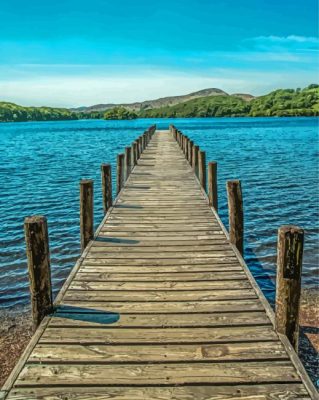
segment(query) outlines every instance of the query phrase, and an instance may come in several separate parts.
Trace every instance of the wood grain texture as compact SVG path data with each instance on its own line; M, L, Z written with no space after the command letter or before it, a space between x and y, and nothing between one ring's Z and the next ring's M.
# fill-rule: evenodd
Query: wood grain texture
M33 326L34 330L38 327L44 317L52 311L53 304L52 299L51 269L50 264L49 241L48 233L47 220L44 216L33 216L25 218L24 226L26 245L26 251L28 263L28 272L30 284L31 304Z
M240 385L224 386L211 385L207 384L203 386L178 386L158 387L154 386L142 387L131 387L127 386L117 387L112 386L104 387L50 387L16 388L12 390L8 398L10 400L84 400L147 400L230 400L303 400L310 399L306 390L302 384L286 383L273 383L269 384Z
M94 209L93 211L94 203L93 199L94 193L94 185L93 180L89 179L84 179L80 181L80 229L81 247L82 253L94 235Z

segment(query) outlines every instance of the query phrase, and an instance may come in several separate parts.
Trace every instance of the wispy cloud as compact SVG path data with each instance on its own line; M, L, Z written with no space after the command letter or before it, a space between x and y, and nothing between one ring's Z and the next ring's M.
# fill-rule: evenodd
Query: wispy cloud
M289 35L287 36L260 36L244 40L243 43L244 47L247 47L253 49L267 51L281 51L286 50L301 52L311 50L319 51L319 39L315 37L310 37L294 35Z

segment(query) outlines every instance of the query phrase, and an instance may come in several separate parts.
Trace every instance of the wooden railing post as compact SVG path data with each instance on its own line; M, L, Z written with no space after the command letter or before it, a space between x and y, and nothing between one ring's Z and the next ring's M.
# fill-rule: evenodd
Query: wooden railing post
M195 145L193 145L192 163L192 165L195 175L199 176L198 175L198 158L199 146Z
M304 230L296 226L282 226L278 232L277 276L276 287L276 315L275 313L276 328L279 333L286 335L293 347L298 351L299 329L299 312L300 304L301 282L304 235Z
M102 188L103 204L104 215L105 214L106 214L108 210L112 205L112 182L111 165L109 164L102 164L101 167Z
M243 203L241 185L241 181L237 180L227 181L227 192L228 198L229 220L229 232L230 242L236 246L241 255L243 255L244 228Z
M26 251L28 263L28 268L30 284L31 302L33 325L34 331L38 327L44 317L52 312L53 307L52 296L52 291L49 248L48 230L46 217L42 216L31 216L25 218L24 226L26 245Z
M218 201L217 180L217 162L209 162L208 165L208 189L209 205L215 208L216 211L218 211Z
M80 181L80 227L81 247L82 253L89 242L93 239L94 233L93 204L93 180L89 179L84 179Z
M140 136L138 140L139 142L139 154L141 157L142 152L143 154L143 149L142 136Z
M188 147L189 139L187 136L185 139L185 152L184 150L186 160L188 160Z
M140 157L139 141L137 140L133 143L135 143L136 149L136 165L137 163L137 162Z
M131 170L131 147L126 147L125 150L125 180L127 180L130 174Z
M192 165L193 148L193 141L189 140L188 147L189 145L188 150L188 160L190 165Z
M135 164L136 166L136 151L134 141L131 146L131 168L132 170Z
M203 151L198 150L198 161L199 179L201 185L206 192L206 153Z
M145 150L146 146L146 132L144 132L144 134L142 136L142 142L143 150Z
M123 153L117 155L117 193L118 195L123 186L124 166L124 159L125 157Z

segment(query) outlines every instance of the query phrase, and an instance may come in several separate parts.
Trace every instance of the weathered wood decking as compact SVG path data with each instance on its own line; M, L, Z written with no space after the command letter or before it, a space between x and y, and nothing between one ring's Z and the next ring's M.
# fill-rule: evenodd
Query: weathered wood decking
M272 312L236 250L230 244L218 217L208 205L207 200L192 170L169 131L157 131L130 176L115 205L109 212L98 230L95 240L87 247L58 297L56 314L44 319L26 352L4 388L8 393L7 399L110 399L123 400L154 399L160 400L177 399L293 399L310 398L303 368L287 340L274 331Z

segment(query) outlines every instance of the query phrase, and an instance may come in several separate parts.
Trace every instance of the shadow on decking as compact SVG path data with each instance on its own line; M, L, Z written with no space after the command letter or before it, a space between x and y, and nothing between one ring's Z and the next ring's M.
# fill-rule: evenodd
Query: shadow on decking
M78 321L80 321L105 325L113 324L119 321L120 317L119 313L112 312L108 312L87 308L78 307L66 305L58 305L51 316L53 320L56 316L58 318L63 318ZM52 322L54 323L54 319Z
M148 186L140 186L136 185L138 186L132 185L127 185L126 184L125 189L143 190L148 190L152 187Z
M99 237L98 237L94 239L94 241L110 243L127 244L137 244L141 242L138 240L129 239L121 238L100 237Z
M145 207L137 205L120 204L119 204L117 204L113 206L113 208L117 208L132 209L142 209Z

